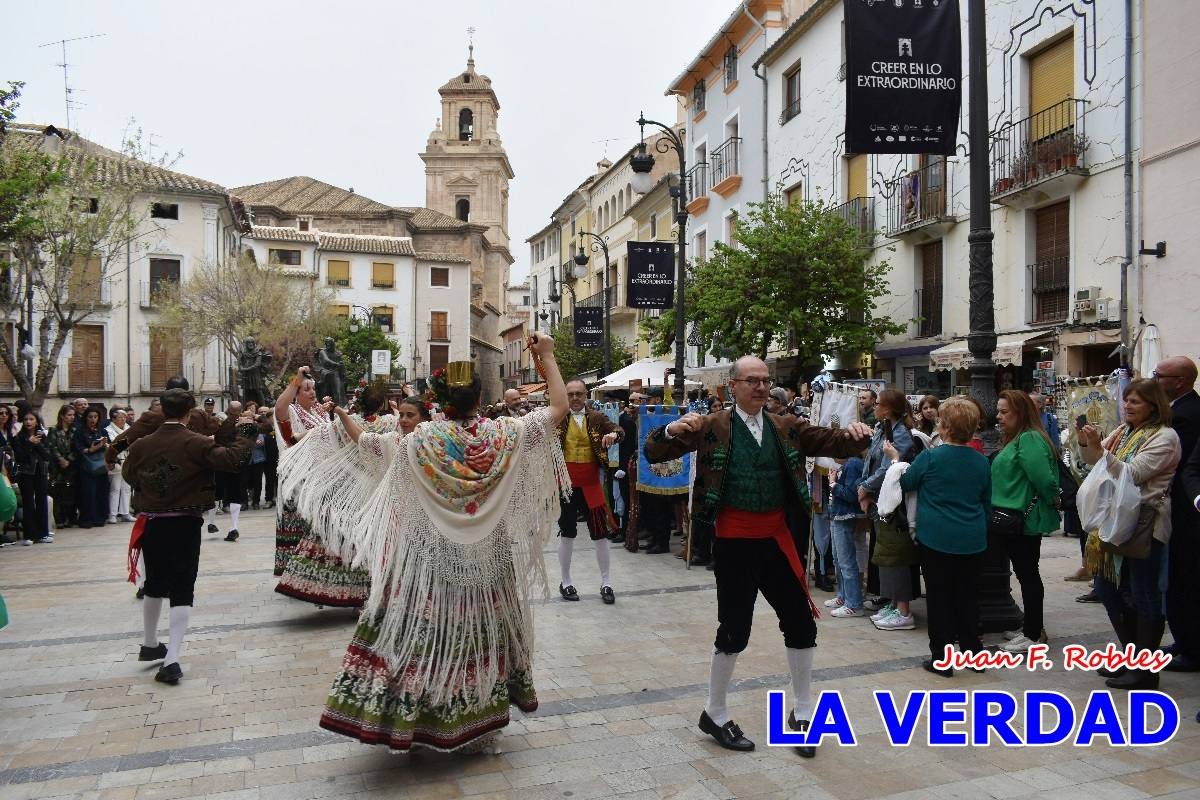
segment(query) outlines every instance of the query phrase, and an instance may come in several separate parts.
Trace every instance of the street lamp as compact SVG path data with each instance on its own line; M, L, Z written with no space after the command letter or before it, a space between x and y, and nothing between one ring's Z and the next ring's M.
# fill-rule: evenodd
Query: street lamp
M353 333L357 333L361 328L358 318L354 314L355 311L362 311L365 317L367 326L374 325L374 315L372 311L365 307L357 305L351 305L351 314L349 322L349 330Z
M604 312L603 321L603 344L602 367L604 376L611 374L610 332L611 328L611 307L608 296L610 260L607 239L589 231L580 231L580 248L574 259L576 265L584 270L585 275L589 258L583 246L585 236L592 239L590 246L593 252L599 251L603 253L604 259L604 268L602 298Z
M684 293L686 266L685 249L687 216L686 157L684 144L679 133L669 126L662 123L646 119L642 113L637 121L641 132L641 141L630 162L634 176L630 186L641 194L648 193L654 184L650 174L654 164L654 157L646 150L644 128L649 125L659 128L663 134L655 143L655 150L664 154L673 149L678 157L679 169L679 182L670 192L676 201L675 220L677 227L677 252L675 314L675 403L683 403L685 398L685 373L686 337Z

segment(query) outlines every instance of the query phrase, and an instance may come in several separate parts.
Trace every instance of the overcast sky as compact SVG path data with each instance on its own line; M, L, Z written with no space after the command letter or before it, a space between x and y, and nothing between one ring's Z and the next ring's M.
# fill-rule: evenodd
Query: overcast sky
M61 48L43 43L99 33L104 37L68 43L69 79L80 107L71 112L71 127L86 137L116 148L131 117L152 139L156 152L184 152L174 168L230 187L305 174L392 205L424 205L424 165L418 157L441 111L436 89L466 65L468 26L475 26L476 69L490 77L501 104L500 133L517 177L511 184L510 227L516 281L527 273L528 249L523 240L544 226L560 200L592 171L606 149L611 158L636 143L638 110L667 123L674 120L674 104L663 93L737 5L733 0L610 0L594 5L569 2L311 2L101 3L64 0L53 3L4 3L0 15L0 80L26 81L19 117L22 121L62 124L65 116Z

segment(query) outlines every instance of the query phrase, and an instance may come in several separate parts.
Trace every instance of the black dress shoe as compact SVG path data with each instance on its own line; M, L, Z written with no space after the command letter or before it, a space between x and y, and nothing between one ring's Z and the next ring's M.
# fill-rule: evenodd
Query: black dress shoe
M1128 690L1157 690L1159 686L1159 674L1144 670L1126 669L1122 674L1106 680L1105 685L1111 689Z
M622 543L625 539L625 534L618 532L612 534L607 537L608 541L614 543Z
M754 750L755 746L753 742L745 737L741 729L731 720L719 727L704 710L699 720L699 727L701 731L713 737L719 745L726 749L745 752Z
M603 602L610 605L615 603L615 595L612 588L608 586L602 586L600 593Z
M239 537L239 532L235 529L231 529L228 533L224 539L224 541L229 542L236 542Z
M645 552L648 554L663 554L671 552L668 546L659 543L655 543L646 548Z
M1166 665L1165 670L1173 672L1196 672L1200 671L1200 661L1191 656L1175 652L1172 656L1171 661Z
M139 587L135 594L136 599L141 600L145 598L145 592L144 587Z
M155 681L173 685L178 683L183 676L181 668L177 662L161 667L155 675Z
M564 587L560 582L559 590L563 599L570 601L579 601L580 599L578 592L573 585Z
M807 733L810 724L808 720L797 722L794 711L789 713L788 724L789 731L798 732L802 732ZM815 757L816 751L816 747L812 745L799 745L795 747L796 752L803 758L811 758Z
M208 524L207 527L207 532L212 533L216 533L219 531L218 527L214 524Z
M149 661L157 661L165 658L167 650L167 646L161 643L153 647L141 646L140 649L138 659L140 662Z
M1096 590L1094 588L1085 594L1076 597L1074 601L1081 603L1096 603L1101 602L1100 598Z
M704 566L708 566L710 563L710 559L699 556L693 556L689 562L690 565L695 567Z
M931 673L942 677L949 678L953 677L953 669L939 669L933 666L933 660L931 658L923 660L922 666L925 670Z

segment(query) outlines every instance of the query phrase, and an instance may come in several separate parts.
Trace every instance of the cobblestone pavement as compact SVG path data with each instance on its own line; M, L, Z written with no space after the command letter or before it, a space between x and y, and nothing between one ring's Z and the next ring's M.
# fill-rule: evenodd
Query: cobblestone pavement
M749 755L725 752L694 727L704 699L716 613L711 572L685 569L676 558L612 551L617 605L602 605L590 543L580 537L574 571L583 602L543 601L536 606L536 681L542 706L535 714L515 719L500 738L501 755L394 755L319 730L316 720L354 624L353 613L317 609L272 593L273 518L268 511L244 514L237 544L205 534L193 627L182 662L187 677L175 688L153 682L154 665L136 661L142 617L132 588L121 580L129 525L59 532L56 544L0 550L0 580L13 622L0 635L0 798L282 798L594 798L1013 798L1200 798L1200 687L1196 675L1163 674L1162 688L1178 700L1184 717L1178 737L1161 747L900 748L887 745L870 691L941 688L1060 689L1078 703L1103 684L1093 675L1062 671L965 674L946 682L918 668L926 649L925 631L878 633L866 619L820 619L814 689L841 689L860 741L858 748L823 747L814 760L801 760L788 748L766 748L766 691L788 685L782 642L770 608L760 601L751 646L739 660L730 711L760 748ZM1042 561L1053 656L1070 640L1102 645L1108 628L1101 607L1072 602L1085 585L1061 580L1078 563L1077 541L1056 536L1046 541ZM547 551L549 574L557 575L557 559Z

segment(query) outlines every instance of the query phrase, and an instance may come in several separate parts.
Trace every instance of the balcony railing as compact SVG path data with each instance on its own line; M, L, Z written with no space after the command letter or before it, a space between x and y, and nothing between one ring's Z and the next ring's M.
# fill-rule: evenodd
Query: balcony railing
M948 217L948 198L949 192L947 163L943 160L936 160L889 183L890 195L888 201L886 234L893 237L924 226L944 220Z
M874 205L874 197L867 196L865 197L856 197L834 208L833 212L840 216L853 228L857 230L866 238L873 236L875 225L873 209Z
M739 175L739 150L741 141L741 137L731 137L709 154L709 163L711 167L711 186L715 189L727 179Z
M142 393L156 393L164 390L166 380L177 375L181 375L187 379L190 386L195 386L195 370L193 366L188 366L175 370L148 364L140 364L140 388Z
M607 307L614 308L617 304L617 286L611 286L606 290L602 291L577 301L575 305L578 307L598 307L603 308L605 301L602 299L607 292Z
M103 364L90 359L76 358L68 358L60 363L58 373L60 390L75 391L110 392L115 391L116 363Z
M103 278L96 282L90 282L85 285L77 285L72 287L69 292L69 299L73 302L84 305L110 306L112 302L111 298L112 292L112 278Z
M1063 322L1067 320L1070 308L1070 261L1068 257L1059 257L1027 266L1028 284L1031 288L1032 301L1030 311L1030 323L1048 323Z
M991 168L993 197L1016 191L1066 172L1084 173L1087 167L1086 154L1090 142L1085 132L1086 100L1066 99L1049 108L1004 127L991 137Z
M139 303L142 308L151 308L161 303L164 295L178 290L178 283L171 281L141 281L139 285Z
M428 340L438 342L446 342L450 341L451 335L451 325L448 323L428 323Z
M915 307L917 311L916 338L921 338L937 336L942 333L942 318L943 296L941 286L931 290L919 289L915 290Z
M695 199L706 195L708 187L708 166L707 162L701 162L696 164L686 173L684 181L685 185L686 193L685 199L689 202Z

